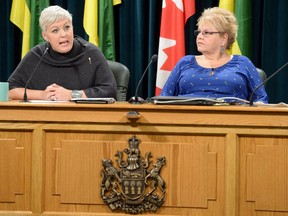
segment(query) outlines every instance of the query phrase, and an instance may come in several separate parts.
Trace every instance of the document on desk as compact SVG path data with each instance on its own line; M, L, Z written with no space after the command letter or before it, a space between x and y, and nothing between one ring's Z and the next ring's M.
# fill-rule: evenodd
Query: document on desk
M204 98L194 97L176 96L155 96L150 99L152 103L157 104L164 104L169 105L167 104L173 105L204 105L208 106L219 105L228 105L231 103L231 99L229 102L223 98Z
M28 103L30 102L31 103L59 103L68 102L70 101L64 100L29 100Z
M117 101L113 98L72 98L70 101L77 103L95 104L109 104L114 103Z
M150 97L150 102L155 103L153 104L172 105L204 105L208 106L231 105L236 105L249 104L249 101L240 98L234 97L230 97L212 98L208 98L181 96L155 96L151 98Z

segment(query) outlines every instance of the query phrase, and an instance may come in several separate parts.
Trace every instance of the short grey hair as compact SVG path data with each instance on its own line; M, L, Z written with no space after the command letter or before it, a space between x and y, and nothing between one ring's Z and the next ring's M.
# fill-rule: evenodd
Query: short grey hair
M55 6L50 6L44 9L41 13L39 20L39 24L41 28L42 32L46 32L48 26L60 20L67 20L72 22L72 15L66 10L60 7L61 6L53 5Z

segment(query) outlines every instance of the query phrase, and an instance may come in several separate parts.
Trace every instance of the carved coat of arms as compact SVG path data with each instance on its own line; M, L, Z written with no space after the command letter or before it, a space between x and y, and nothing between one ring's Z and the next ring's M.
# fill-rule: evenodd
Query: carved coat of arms
M134 136L128 140L129 148L123 150L116 153L118 169L117 170L110 159L103 159L102 162L103 168L101 172L102 179L101 190L101 196L104 202L108 205L111 210L123 210L125 213L136 214L142 213L146 211L150 211L154 212L163 205L166 191L165 183L160 174L162 168L166 163L165 157L158 157L152 168L148 169L151 163L150 158L152 158L151 152L147 152L144 157L141 156L139 148L140 140Z

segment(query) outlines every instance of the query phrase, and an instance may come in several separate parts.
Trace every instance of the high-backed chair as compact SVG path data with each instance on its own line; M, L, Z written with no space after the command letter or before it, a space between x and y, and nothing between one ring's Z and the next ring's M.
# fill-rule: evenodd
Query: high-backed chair
M126 101L127 97L127 92L129 83L130 75L130 71L126 66L121 63L115 61L109 60L107 60L108 64L114 75L116 80L117 86L117 96L116 100L119 101Z
M266 74L262 69L258 68L256 68L258 72L260 77L262 80L263 83L267 78L267 75Z

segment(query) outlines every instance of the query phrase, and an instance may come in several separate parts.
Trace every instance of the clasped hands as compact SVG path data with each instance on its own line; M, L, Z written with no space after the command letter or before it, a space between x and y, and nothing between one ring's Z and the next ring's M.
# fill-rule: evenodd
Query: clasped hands
M57 101L58 100L70 100L71 98L71 90L66 89L63 87L54 83L50 85L43 91L44 97L47 100Z

